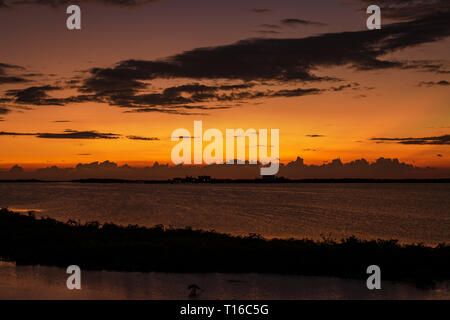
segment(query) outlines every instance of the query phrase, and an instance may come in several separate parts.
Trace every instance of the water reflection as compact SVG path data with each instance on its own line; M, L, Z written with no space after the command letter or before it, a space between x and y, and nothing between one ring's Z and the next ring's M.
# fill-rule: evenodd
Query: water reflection
M202 185L142 184L22 183L0 183L0 207L9 207L16 211L41 210L36 216L48 216L64 222L70 220L112 222L125 225L134 224L150 227L159 224L183 228L190 225L193 229L211 230L238 235L259 234L268 237L321 239L323 234L338 239L354 235L362 239L397 239L405 243L421 242L431 245L450 241L450 184L404 183L400 184L392 183L299 184L208 184Z
M343 279L328 277L313 277L254 274L220 274L216 273L200 274L146 273L134 273L87 271L82 272L82 290L69 291L66 287L67 276L64 269L53 267L31 266L17 266L12 263L0 262L0 299L178 299L188 299L190 290L187 289L190 284L195 284L202 288L202 293L196 298L205 299L359 299L450 299L450 282L441 283L432 290L421 290L410 284L382 281L382 290L370 291L365 287L365 281Z

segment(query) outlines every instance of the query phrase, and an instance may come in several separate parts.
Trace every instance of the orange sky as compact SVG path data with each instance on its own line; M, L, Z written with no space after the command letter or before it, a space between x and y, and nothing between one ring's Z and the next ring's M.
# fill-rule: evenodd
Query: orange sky
M450 121L450 86L426 85L418 86L422 82L450 81L449 74L428 72L414 69L385 69L360 72L348 66L322 66L312 71L317 75L331 76L343 80L314 83L280 83L257 86L272 91L301 87L325 89L358 82L357 88L296 97L274 97L228 102L206 101L206 106L233 105L231 109L209 110L203 115L183 115L154 112L144 113L123 113L128 109L97 102L70 103L62 106L15 104L11 101L0 104L11 111L1 116L0 131L22 133L60 133L67 129L119 134L124 136L118 139L44 139L31 136L0 136L0 168L7 168L17 163L25 167L70 166L77 163L108 160L133 165L144 165L155 161L170 162L170 152L175 143L170 141L171 132L179 127L193 131L193 120L202 120L204 128L218 128L225 132L226 128L280 129L280 157L282 162L292 161L300 154L306 162L318 164L339 157L345 162L361 158L373 160L379 157L398 158L402 161L421 166L449 167L450 148L448 144L424 144L377 143L368 139L376 137L398 138L442 136L449 133ZM189 10L180 2L167 0L138 8L123 8L96 6L83 6L83 30L74 32L64 29L64 8L35 7L0 9L0 63L22 66L21 70L5 69L10 74L40 73L30 82L0 84L0 93L44 84L58 85L77 76L88 77L87 69L94 67L111 67L125 59L139 59L150 60L166 57L199 47L231 44L238 40L262 36L254 32L259 25L273 23L287 17L325 22L326 26L312 25L282 28L273 36L279 38L301 38L332 32L364 30L366 15L355 6L339 4L338 11L333 14L316 6L288 1L239 4L233 1L205 7L203 1L193 1ZM393 52L382 59L405 60L449 61L450 43L448 38ZM161 88L190 83L214 84L221 80L177 79L155 79L143 92L155 92ZM76 94L76 89L66 89L48 93L53 97L66 97ZM131 136L158 137L158 141L129 140L124 137ZM253 13L250 8L270 6L272 11L265 14ZM330 2L330 8L336 7L336 1ZM232 83L246 83L240 80Z

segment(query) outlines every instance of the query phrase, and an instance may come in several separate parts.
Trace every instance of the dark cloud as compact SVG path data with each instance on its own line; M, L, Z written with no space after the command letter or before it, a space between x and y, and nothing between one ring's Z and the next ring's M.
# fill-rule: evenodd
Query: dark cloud
M255 90L255 85L265 85L269 82L284 83L312 81L318 82L336 79L328 76L317 76L312 72L318 68L345 65L360 70L373 70L389 68L417 69L437 72L442 70L442 66L425 61L397 61L381 60L380 57L394 51L421 44L438 40L450 34L448 26L449 13L445 12L411 21L383 26L382 32L374 31L362 31L324 34L310 37L295 39L252 39L240 41L229 45L194 49L160 60L125 60L110 68L94 68L89 71L89 76L82 81L74 79L81 95L64 98L51 97L50 92L65 89L55 85L44 85L6 91L6 98L17 104L62 106L71 103L94 101L130 109L129 112L162 112L170 114L189 115L205 114L204 111L224 108L205 105L220 102L238 102L251 99L281 97L297 97L309 94L317 94L329 91L338 91L357 86L349 84L327 89L309 88L286 89L277 91L267 90ZM151 80L177 78L196 80L211 80L233 82L213 86L196 83L167 88L157 92L147 92ZM285 23L309 24L314 23L306 20L285 20ZM10 65L2 65L2 70L14 68Z
M360 86L356 83L344 85L327 89L311 88L304 88L286 89L277 91L269 90L262 91L252 90L254 83L228 85L210 86L195 83L167 88L158 93L142 94L128 94L124 93L118 94L106 98L111 105L121 107L135 109L126 111L128 113L158 112L171 114L186 115L203 115L206 113L199 113L194 111L207 111L216 110L229 109L233 106L218 105L214 106L198 105L194 103L231 102L264 98L291 97L298 97L308 95L320 94L329 91L339 91Z
M193 104L203 102L232 101L244 99L252 99L265 96L266 94L262 92L251 92L246 90L253 87L253 83L239 84L225 84L218 86L209 86L196 83L166 88L157 93L141 94L132 94L125 92L116 93L110 96L101 97L107 100L111 105L128 108L132 108L137 109L129 112L162 112L172 114L178 114L187 115L197 114L190 111L201 110L203 111L208 110L229 109L229 106L217 106L191 105ZM104 96L103 92L96 95Z
M174 106L167 106L162 108L154 107L149 107L137 108L132 110L124 111L127 113L164 113L178 115L207 115L203 112L191 112L197 110L203 111L210 110L215 110L228 109L232 107L228 106L213 106L211 107L195 105L176 105ZM188 111L182 111L186 109Z
M38 138L53 139L118 139L121 135L109 133L102 133L95 131L82 131L70 130L66 130L62 133L28 133L6 132L0 132L0 136L34 136Z
M63 106L69 103L76 103L87 102L92 101L101 102L96 96L92 95L81 95L65 98L53 98L49 96L48 92L61 90L64 89L63 87L47 85L41 86L34 86L23 89L19 89L9 90L6 92L6 96L11 98L15 103L19 104L40 105L44 105Z
M5 63L0 63L0 75L1 75L6 73L6 69L13 69L20 70L24 70L24 68L20 66L16 65L9 64Z
M64 133L39 133L35 136L39 138L52 139L118 139L121 135L110 133L103 133L95 131L83 131L69 130L65 130Z
M29 133L7 132L0 132L0 136L33 136L38 138L49 139L79 139L83 140L90 139L118 139L124 137L120 134L110 133L104 133L93 130L85 131L80 131L68 129L61 133ZM154 137L146 137L134 135L130 135L125 137L130 140L153 141L157 141L161 139Z
M443 135L441 136L435 136L419 138L373 138L369 139L378 143L387 143L391 142L408 145L450 145L450 135Z
M300 88L295 88L297 89L285 90L281 90L274 93L270 95L266 95L266 96L271 97L297 97L301 96L314 94L318 94L324 91L324 90L319 89L315 88L306 89Z
M0 76L0 84L13 83L23 83L29 81L26 79L21 77L13 76Z
M216 109L207 104L225 102L240 102L251 99L281 97L293 97L342 90L349 88L356 90L357 86L349 84L327 89L311 88L283 89L278 91L255 89L259 86L294 84L301 82L323 82L337 79L331 76L317 76L314 70L336 66L346 66L360 71L373 70L380 70L388 68L411 69L434 72L445 72L443 65L425 61L398 61L382 59L386 55L402 49L440 40L450 35L448 24L450 12L444 11L403 22L384 25L382 30L369 30L323 34L303 38L273 39L261 38L244 40L228 45L194 49L159 60L126 60L108 68L91 68L87 78L77 84L81 95L65 98L52 98L49 92L64 89L55 85L37 86L16 90L9 90L5 96L18 104L43 105L64 105L70 103L91 101L107 103L113 106L128 108L130 112L160 112L183 115L204 114L199 112ZM148 92L150 82L156 79L173 79L175 78L190 82L210 80L229 83L212 86L195 83L163 89L158 92Z
M169 108L179 109L196 110L215 110L228 109L232 107L228 106L205 106L189 105L185 105L183 106L170 106Z
M37 134L29 133L24 133L8 132L0 131L0 136L34 136Z
M163 113L177 115L205 115L204 113L200 113L184 112L179 110L175 110L176 106L172 109L153 107L149 107L137 108L132 110L128 110L124 112L126 113Z
M326 24L324 23L307 20L291 18L287 18L282 20L279 22L283 25L292 26L306 26L310 25L319 26L326 26Z
M3 63L0 63L0 86L1 84L12 83L18 83L27 82L28 80L21 76L6 74L10 71L24 70L24 68L20 66ZM1 7L1 2L0 4L0 9Z
M39 73L27 73L22 75L25 77L40 77L45 76L45 74ZM51 76L53 75L49 75L47 76Z
M122 91L116 91L113 93L107 88L105 93L103 85L90 88L86 86L81 90L91 93L99 99L107 101L110 105L134 109L126 112L161 112L170 114L187 115L196 115L203 114L191 111L200 111L224 109L229 109L231 106L215 106L195 105L199 103L224 102L229 102L263 98L288 97L296 97L313 94L318 94L329 90L314 88L304 88L288 89L277 91L270 90L262 91L253 90L255 83L249 82L237 84L225 84L214 86L196 83L165 88L159 92L154 93L140 94L136 88ZM350 83L339 88L333 88L329 91L339 91L355 85ZM118 81L122 82L123 78Z
M127 138L131 140L148 141L159 141L160 139L156 137L150 137L134 136L127 136Z
M358 83L354 83L350 84L343 85L336 87L332 87L328 90L333 91L341 91L343 90L352 88L354 90L359 90L360 88Z
M55 123L68 123L72 121L69 120L55 120L51 122Z
M47 93L47 92L56 90L60 90L63 88L48 85L44 86L35 86L24 89L12 90L7 90L6 96L12 97L16 103L22 104L43 105L61 105L56 100L52 101Z
M325 137L324 135L316 134L309 134L311 135L306 135L306 137L314 138Z
M53 7L66 6L73 4L92 3L97 3L107 5L119 6L124 7L133 7L142 5L158 1L159 0L88 0L27 0L2 0L0 3L0 8L4 8L13 7L21 5L37 5L48 6Z
M0 115L4 115L10 113L11 111L11 110L5 107L0 107Z
M442 81L430 81L426 82L424 81L419 83L419 86L425 86L429 87L436 86L449 86L450 84L450 82L445 80L440 80Z
M167 96L176 96L183 93L194 94L198 94L212 92L216 92L221 90L226 91L242 89L247 89L253 87L253 84L249 83L243 84L228 85L214 86L209 86L196 83L194 84L190 84L172 87L164 89L163 94Z
M450 35L448 24L450 15L447 11L411 21L385 25L381 31L368 30L351 32L332 33L297 39L254 39L244 40L228 45L195 49L160 60L147 61L143 60L124 60L112 68L95 68L90 71L91 75L85 82L82 91L113 95L118 92L133 93L146 87L145 81L161 78L220 79L251 81L323 81L324 79L313 74L312 70L321 67L347 65L359 70L370 70L405 67L405 62L380 60L380 56L402 49L439 40Z

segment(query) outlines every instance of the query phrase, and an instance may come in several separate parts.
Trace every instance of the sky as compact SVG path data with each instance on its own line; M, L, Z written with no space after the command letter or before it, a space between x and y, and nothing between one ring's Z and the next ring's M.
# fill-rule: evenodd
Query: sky
M120 1L110 0L86 1L28 1L0 0L0 168L8 169L17 163L27 170L51 166L70 167L80 163L109 160L122 165L145 166L155 162L170 163L171 151L175 144L169 137L176 128L185 128L193 132L194 120L202 120L205 128L280 129L280 162L287 163L301 156L307 163L319 165L336 158L349 162L363 158L373 162L380 157L393 158L418 167L450 168L450 1L392 0L369 1L363 0L305 1L276 0L213 1L199 0ZM76 3L81 7L82 30L66 29L66 6ZM382 30L368 30L366 7L377 3L381 8Z

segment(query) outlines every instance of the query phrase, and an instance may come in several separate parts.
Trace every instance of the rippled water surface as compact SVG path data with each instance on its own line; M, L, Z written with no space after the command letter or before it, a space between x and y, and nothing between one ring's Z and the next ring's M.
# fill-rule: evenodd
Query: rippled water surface
M236 234L258 233L267 237L308 237L317 239L323 235L338 238L355 235L361 238L399 239L404 242L421 242L432 244L450 241L450 184L439 183L431 184L380 183L290 184L93 184L65 183L0 183L0 207L24 210L39 210L38 215L50 216L63 221L71 219L151 226L158 224L204 229Z

